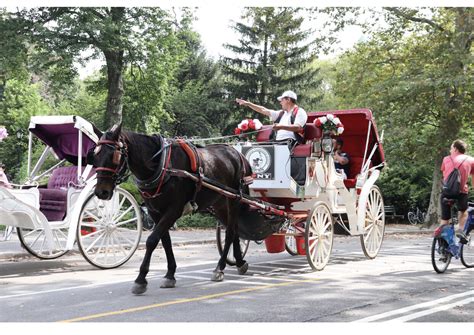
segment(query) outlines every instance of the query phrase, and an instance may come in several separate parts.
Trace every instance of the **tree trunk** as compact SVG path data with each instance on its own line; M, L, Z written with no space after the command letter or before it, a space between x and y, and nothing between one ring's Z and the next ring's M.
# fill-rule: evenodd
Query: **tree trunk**
M122 98L124 93L123 84L124 53L124 49L120 42L123 37L121 28L125 17L125 7L110 7L110 18L113 23L113 29L110 31L105 33L108 37L109 43L102 50L105 56L107 67L108 89L107 103L105 119L105 125L109 128L115 124L121 123L122 119Z
M432 188L429 205L426 215L425 220L425 224L430 227L439 223L441 217L440 202L442 175L440 168L442 161L442 155L440 152L435 160L433 175L432 180Z
M113 125L122 121L122 99L124 91L123 88L123 77L122 73L123 69L123 51L104 51L107 66L108 82L108 91L106 112L105 119L105 123L108 128L112 127Z

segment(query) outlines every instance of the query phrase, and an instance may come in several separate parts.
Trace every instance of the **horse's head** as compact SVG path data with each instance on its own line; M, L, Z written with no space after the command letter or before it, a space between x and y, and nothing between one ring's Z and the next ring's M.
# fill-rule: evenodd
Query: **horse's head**
M115 186L121 182L127 169L127 164L126 160L127 150L124 142L120 135L121 135L121 124L115 125L108 131L104 133L94 150L88 153L88 162L91 162L96 169L97 175L97 184L95 188L95 195L99 198L105 200L111 199Z

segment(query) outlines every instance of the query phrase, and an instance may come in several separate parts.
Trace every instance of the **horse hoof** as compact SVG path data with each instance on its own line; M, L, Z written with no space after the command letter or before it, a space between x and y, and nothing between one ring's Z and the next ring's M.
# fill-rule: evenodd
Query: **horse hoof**
M247 262L245 262L242 266L237 268L238 270L239 275L244 275L248 270L249 266Z
M211 278L211 281L218 282L219 282L223 281L224 277L224 272L220 271L214 271Z
M132 293L136 295L140 295L146 292L147 288L147 284L139 284L135 283L132 289Z
M174 288L176 284L176 280L175 279L171 279L165 278L162 282L160 286L160 288Z

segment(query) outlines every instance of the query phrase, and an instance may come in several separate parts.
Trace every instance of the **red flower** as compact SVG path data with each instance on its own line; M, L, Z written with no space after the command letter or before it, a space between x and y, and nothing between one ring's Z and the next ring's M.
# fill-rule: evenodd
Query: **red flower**
M321 127L321 125L322 125L320 120L319 119L318 117L314 122L314 123L317 127Z
M236 135L242 134L241 133L241 129L237 128L235 128L234 133Z
M248 130L249 126L247 123L245 123L241 125L241 130L244 131Z
M250 129L254 130L255 128L255 124L253 120L252 119L248 119L248 125L249 129Z

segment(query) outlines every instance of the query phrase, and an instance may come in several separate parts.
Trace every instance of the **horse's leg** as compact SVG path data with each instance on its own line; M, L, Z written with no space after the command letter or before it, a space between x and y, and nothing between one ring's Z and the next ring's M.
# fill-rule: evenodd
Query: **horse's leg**
M240 244L240 238L237 231L234 235L233 248L234 257L236 260L236 266L240 275L243 275L247 272L249 267L247 262L243 259Z
M147 284L146 275L148 275L151 258L153 252L156 248L159 242L160 238L165 235L169 228L177 219L181 215L175 213L172 211L167 211L161 218L154 212L150 213L153 219L159 220L153 231L147 239L146 244L146 250L144 258L140 267L139 274L135 280L134 285L132 289L132 293L137 294L142 294L146 292L147 288ZM163 245L165 249L167 244L166 242ZM171 245L171 241L169 238L169 245ZM167 253L172 251L173 250L167 251ZM171 258L174 260L174 257Z
M222 213L221 218L225 217L226 227L226 231L225 242L222 254L216 267L211 278L212 281L222 281L224 277L224 270L226 266L226 261L228 253L232 244L234 244L234 251L235 249L235 237L236 235L238 240L237 227L238 218L237 216L239 212L239 203L231 200L227 198L226 205L226 211ZM243 262L240 250L240 244L238 247L237 259L239 259L239 263L241 266Z
M223 272L226 266L226 262L227 256L234 239L234 232L232 227L227 226L226 229L225 241L223 251L216 268L213 272L211 279L213 281L219 282L223 280L224 278L224 272Z
M165 251L168 265L168 269L163 281L160 287L163 288L175 288L176 280L174 276L177 267L172 248L171 238L168 229L163 235L161 239L163 247Z

